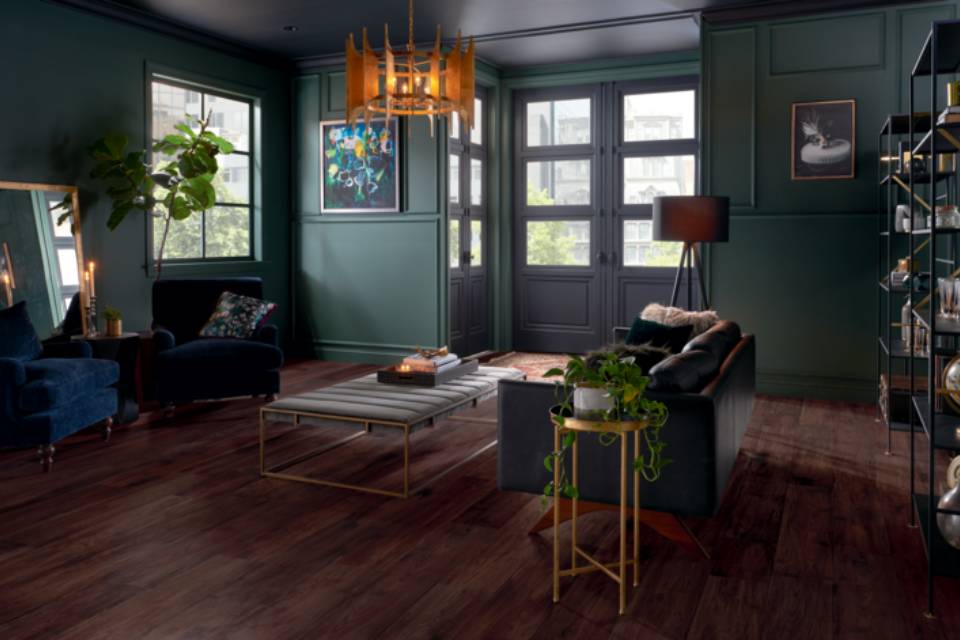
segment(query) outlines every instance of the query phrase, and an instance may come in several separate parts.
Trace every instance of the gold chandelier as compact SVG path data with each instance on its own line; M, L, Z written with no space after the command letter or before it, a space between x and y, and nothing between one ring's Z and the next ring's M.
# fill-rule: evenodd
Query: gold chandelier
M362 114L365 121L370 117L413 116L423 115L429 118L432 136L435 118L444 115L449 119L457 112L469 127L474 117L475 76L474 43L472 37L465 51L461 51L462 43L459 30L453 48L444 56L441 51L441 28L438 24L435 45L431 51L417 50L414 41L413 0L409 0L409 36L405 51L394 52L389 43L388 25L384 24L384 50L380 55L370 47L365 26L362 33L362 53L357 51L352 32L346 40L346 101L347 119L353 125Z

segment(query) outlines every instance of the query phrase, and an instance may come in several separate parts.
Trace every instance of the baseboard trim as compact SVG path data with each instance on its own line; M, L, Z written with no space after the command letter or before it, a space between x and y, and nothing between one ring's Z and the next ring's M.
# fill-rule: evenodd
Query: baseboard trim
M317 340L312 342L312 350L315 357L322 360L376 364L391 364L412 353L416 350L417 346L411 345L382 343L384 344L344 341L329 341Z
M835 377L792 373L780 371L757 371L757 388L759 393L770 395L857 402L874 402L877 397L877 381L868 379Z

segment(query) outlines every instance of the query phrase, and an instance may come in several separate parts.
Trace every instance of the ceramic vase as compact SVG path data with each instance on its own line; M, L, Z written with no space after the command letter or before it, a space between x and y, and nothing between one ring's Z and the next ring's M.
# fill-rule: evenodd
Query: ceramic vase
M954 548L960 549L960 515L938 513L936 517L938 527L944 540ZM940 498L938 505L941 509L948 509L960 512L960 485L952 488Z

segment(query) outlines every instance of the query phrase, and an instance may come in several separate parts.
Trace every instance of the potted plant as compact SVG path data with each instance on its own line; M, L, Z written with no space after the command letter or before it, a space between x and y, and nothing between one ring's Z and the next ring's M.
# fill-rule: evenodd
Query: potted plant
M106 335L109 337L118 337L122 335L122 313L117 309L107 305L103 313L106 324Z
M186 220L193 214L210 209L215 205L217 198L213 182L219 170L217 155L233 153L232 144L208 130L212 111L204 120L198 120L187 115L185 120L174 127L179 133L167 135L152 147L152 152L167 157L158 168L148 161L148 153L143 150L127 151L128 138L120 134L111 134L96 141L88 150L96 162L90 176L107 182L107 192L112 201L112 211L106 225L113 231L132 210L139 210L150 216L163 219L163 229L156 257L156 278L161 279L163 254L171 222Z
M667 444L661 440L661 432L667 421L668 413L666 406L661 402L648 399L645 394L649 379L637 364L635 356L608 352L594 354L588 361L580 356L571 357L564 369L554 368L544 373L545 377L563 376L563 383L560 392L559 414L554 419L562 426L566 416L574 415L578 418L614 422L629 419L644 419L649 421L650 426L642 431L645 445L633 463L635 469L647 482L655 482L660 478L662 470L672 461L663 457L663 451ZM560 485L556 488L552 480L544 489L543 500L557 493L571 499L579 496L577 491L567 479L564 463L567 452L576 440L577 432L567 431L562 439L560 450L551 452L544 460L544 466L552 473L556 465L560 465ZM618 435L614 433L602 433L598 436L601 444L607 446L617 441ZM578 410L577 401L587 403Z

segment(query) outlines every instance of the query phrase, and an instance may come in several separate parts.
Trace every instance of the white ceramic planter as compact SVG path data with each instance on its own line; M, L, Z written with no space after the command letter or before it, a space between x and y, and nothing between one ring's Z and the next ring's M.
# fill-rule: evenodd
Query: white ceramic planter
M604 388L590 387L584 387L577 385L574 390L574 396L573 401L575 418L588 419L594 418L601 414L614 408L614 399L608 395Z

